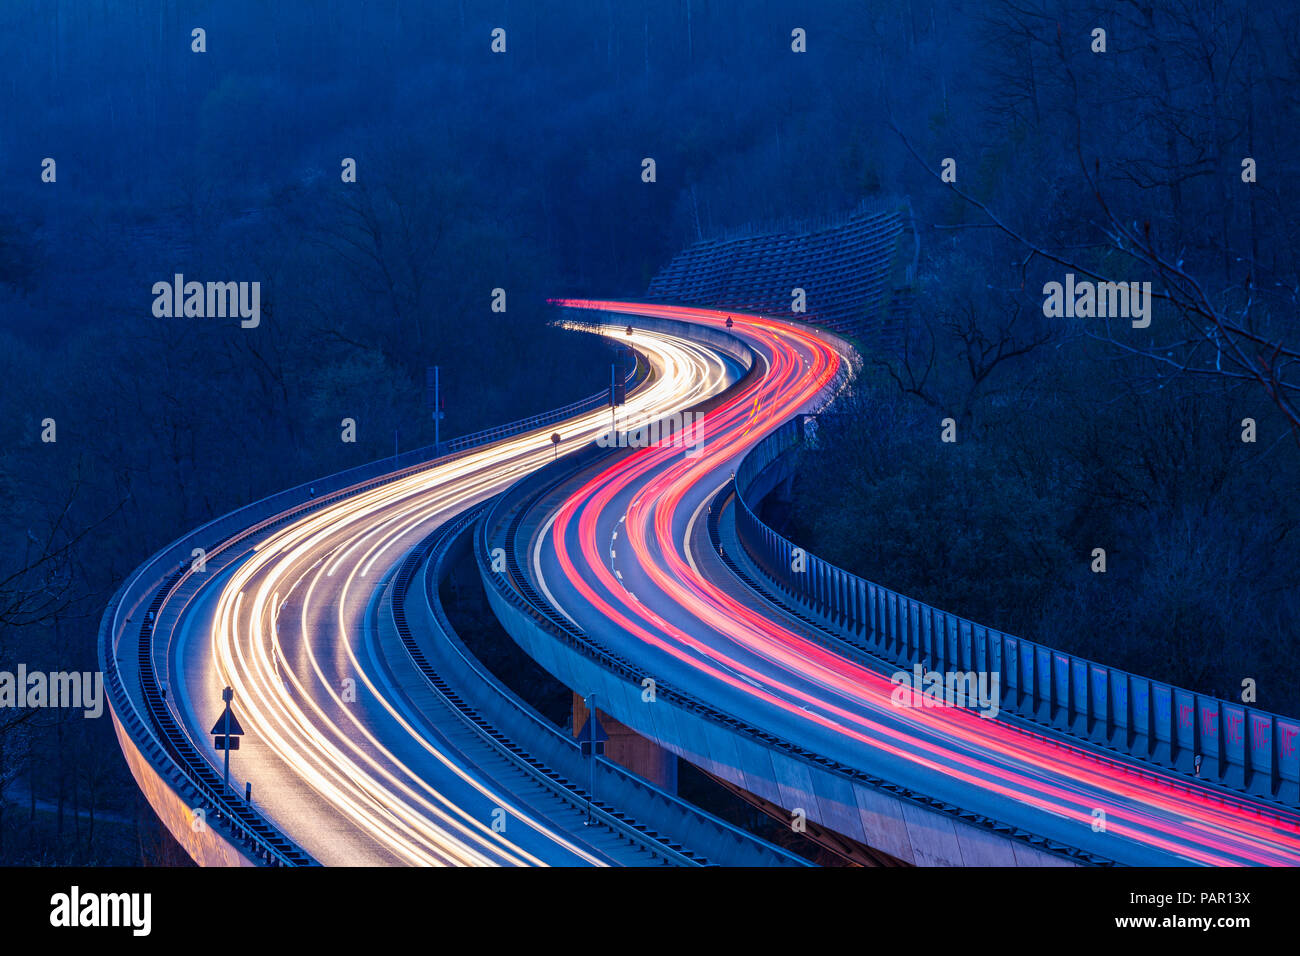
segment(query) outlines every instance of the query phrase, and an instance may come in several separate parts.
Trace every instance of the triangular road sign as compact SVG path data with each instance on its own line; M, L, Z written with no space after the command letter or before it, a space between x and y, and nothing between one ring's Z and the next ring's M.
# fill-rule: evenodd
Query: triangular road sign
M223 737L227 735L226 726L226 716L224 712L214 726L211 732L213 736ZM232 710L230 711L229 736L240 736L244 735L244 731L238 722Z
M578 735L579 741L586 743L603 743L609 741L609 736L592 713L582 727Z

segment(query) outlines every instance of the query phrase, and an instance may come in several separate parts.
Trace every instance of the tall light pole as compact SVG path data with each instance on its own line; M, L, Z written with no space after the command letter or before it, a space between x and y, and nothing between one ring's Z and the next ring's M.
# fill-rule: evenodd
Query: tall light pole
M426 408L431 410L432 417L435 423L435 453L440 441L440 422L443 416L440 399L440 368L436 366L426 367L425 388L425 400Z

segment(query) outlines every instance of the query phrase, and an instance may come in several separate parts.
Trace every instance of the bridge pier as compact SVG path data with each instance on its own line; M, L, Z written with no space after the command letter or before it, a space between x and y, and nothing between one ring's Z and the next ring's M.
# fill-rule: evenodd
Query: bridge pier
M605 757L672 794L677 792L677 755L639 734L597 707L598 721L610 738L605 746ZM588 711L582 695L574 693L572 708L573 718L572 733L576 736L587 720Z

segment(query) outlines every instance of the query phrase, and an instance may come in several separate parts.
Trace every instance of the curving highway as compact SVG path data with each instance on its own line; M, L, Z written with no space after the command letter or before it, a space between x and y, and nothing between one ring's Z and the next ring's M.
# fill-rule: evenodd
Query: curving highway
M247 734L232 761L232 787L242 795L245 781L253 782L253 802L264 816L320 863L358 865L602 865L659 863L650 852L598 827L584 828L582 815L492 752L418 691L419 677L411 670L384 609L391 574L413 547L445 521L499 492L523 475L609 431L610 411L606 408L483 447L436 467L344 499L278 528L221 570L189 600L168 657L169 705L202 753L218 768L222 759L203 732L221 711L221 687L234 687L236 714ZM619 339L635 347L652 365L650 381L618 409L619 428L633 427L722 391L737 377L736 364L693 342L656 332L619 333ZM563 435L560 449L552 447L552 430Z
M741 727L867 779L881 780L976 821L1009 821L1038 845L1072 848L1095 859L1129 864L1290 865L1300 864L1300 815L1034 726L1007 712L988 720L974 710L929 701L890 680L893 667L815 628L742 582L719 557L708 531L710 508L722 512L734 469L749 450L783 422L824 406L851 377L856 357L845 343L810 326L741 314L730 331L753 355L749 370L716 337L730 319L716 310L607 301L561 300L563 308L625 316L603 330L644 355L652 373L613 418L627 449L589 460L512 519L527 534L510 563L576 632ZM434 530L567 454L612 433L608 407L456 454L435 466L355 487L308 511L295 506L224 541L210 575L173 572L191 583L169 592L167 640L148 650L154 610L140 627L140 661L155 660L164 684L152 714L217 769L223 761L205 730L222 710L221 689L231 685L245 736L232 761L232 797L251 781L255 810L318 863L349 865L650 865L665 862L653 844L615 826L586 826L583 812L468 728L447 701L432 694L394 629L393 582L397 569ZM708 412L647 444L640 428L702 403ZM634 727L636 701L632 694L610 712ZM161 814L177 810L136 772ZM675 335L683 321L707 332ZM660 741L690 756L682 740Z
M567 486L562 500L529 517L538 527L529 546L526 571L554 607L607 648L684 692L740 720L837 761L994 819L1009 819L1035 833L1118 862L1139 864L1288 865L1300 864L1300 818L1136 762L1116 758L1005 718L987 719L968 708L926 705L894 684L879 664L829 643L738 585L713 554L703 527L705 511L744 453L776 426L827 401L848 373L848 357L812 328L746 314L733 329L759 355L760 371L706 416L701 449L670 442L624 454L584 472ZM728 315L714 310L567 299L565 307L681 320L721 329Z

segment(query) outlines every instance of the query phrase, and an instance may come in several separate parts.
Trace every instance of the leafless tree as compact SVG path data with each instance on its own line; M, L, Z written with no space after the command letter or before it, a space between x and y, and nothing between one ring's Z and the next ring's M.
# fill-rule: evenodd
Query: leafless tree
M1211 376L1256 388L1277 408L1300 443L1300 342L1291 322L1300 278L1274 257L1266 267L1257 250L1262 200L1256 198L1257 184L1238 182L1240 170L1225 166L1223 155L1249 155L1253 107L1238 115L1240 104L1254 104L1250 79L1262 70L1261 36L1242 13L1227 12L1218 4L1127 3L1119 11L1146 45L1136 54L1148 69L1084 84L1076 66L1087 30L1073 29L1066 43L1057 4L1016 4L1002 3L1004 26L1036 51L1034 74L1017 86L1027 98L1039 91L1050 63L1063 124L1070 125L1080 185L1093 200L1093 216L1080 224L1084 234L1064 240L1016 223L1008 210L999 210L961 184L943 184L1025 252L1022 275L1036 259L1053 263L1079 276L1101 282L1150 276L1153 298L1164 303L1165 320L1142 336L1106 321L1087 328L1086 333L1146 362L1159 384L1180 376ZM1111 148L1124 130L1085 127L1085 118L1099 102L1129 106L1108 111L1134 117L1133 129L1147 128L1154 155ZM1184 191L1192 181L1213 182L1208 201L1222 212L1222 221L1186 223ZM1249 221L1249 245L1235 254L1227 218L1229 184L1240 186ZM896 121L891 125L915 160L942 182L940 171L923 159ZM1089 149L1085 131L1106 144L1107 165ZM1010 109L1027 101L1010 98Z

